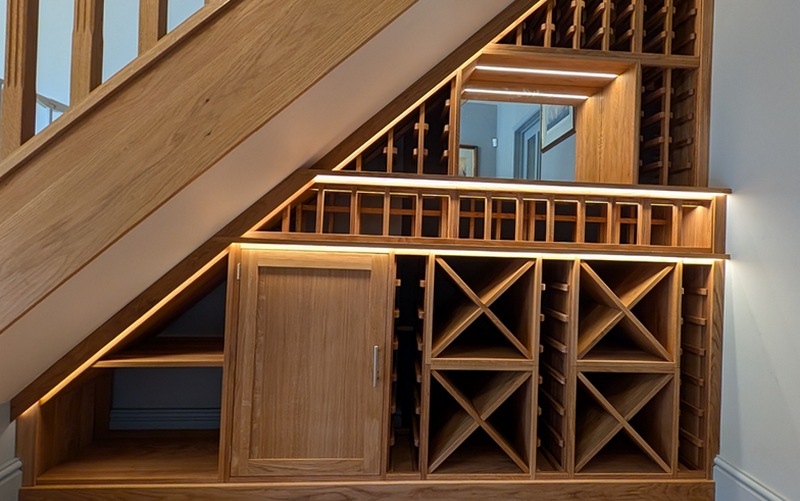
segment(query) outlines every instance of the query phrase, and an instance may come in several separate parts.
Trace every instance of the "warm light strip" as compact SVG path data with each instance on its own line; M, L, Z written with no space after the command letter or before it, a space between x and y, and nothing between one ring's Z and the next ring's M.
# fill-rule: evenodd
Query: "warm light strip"
M712 264L718 260L713 258L672 257L647 255L613 255L590 253L554 253L515 251L504 251L449 249L401 248L340 246L332 245L264 243L257 243L249 242L241 244L241 248L247 250L264 250L306 252L344 252L375 253L380 254L393 252L400 255L413 255L426 256L430 255L451 256L523 258L531 259L542 258L552 260L573 260L577 259L586 260L655 262L694 264Z
M557 185L537 185L518 183L491 182L463 179L417 179L405 177L386 177L319 174L315 176L314 182L319 184L334 185L404 188L416 189L425 188L435 189L523 193L547 195L551 194L566 195L588 195L612 197L637 197L690 200L712 200L721 193L681 191L667 191L643 189L611 188Z
M554 76L560 76L584 78L591 78L614 79L619 75L611 73L575 71L528 68L512 67L485 65L477 65L476 70L490 71L495 72L519 73Z
M516 96L540 98L560 99L571 100L586 100L590 97L585 95L549 93L534 91L517 91L492 89L470 88L466 88L464 92L476 94L484 94L510 96Z
M40 399L38 404L42 405L48 401L82 373L93 365L104 356L129 334L138 327L203 274L228 254L227 250L218 255L160 301L91 357L69 375Z

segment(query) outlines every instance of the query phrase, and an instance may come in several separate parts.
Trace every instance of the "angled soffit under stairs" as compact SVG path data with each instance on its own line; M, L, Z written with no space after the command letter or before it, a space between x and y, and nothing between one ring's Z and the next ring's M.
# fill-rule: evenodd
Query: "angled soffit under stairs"
M512 2L508 0L419 0L415 5L219 162L107 249L0 335L0 366L4 369L0 382L0 402L8 399L62 357L59 370L68 372L48 374L50 379L67 376L71 369L92 355L91 349L79 342L156 281L226 224L300 167L310 166L456 48ZM514 4L517 14L535 5L534 1L519 1ZM151 307L133 302L134 310ZM302 178L290 178L285 183L303 182Z

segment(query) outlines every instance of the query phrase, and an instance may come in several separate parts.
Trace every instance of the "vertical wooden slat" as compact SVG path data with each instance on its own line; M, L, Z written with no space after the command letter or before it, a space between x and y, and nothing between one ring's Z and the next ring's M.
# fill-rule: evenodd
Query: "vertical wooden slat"
M699 10L699 18L697 22L698 30L698 40L696 54L700 56L700 65L698 69L697 86L697 118L695 122L696 153L695 164L691 181L694 186L708 186L709 178L709 154L710 142L711 68L714 0L704 0L697 3Z
M388 187L384 192L383 204L382 225L382 236L388 236L390 231L391 200L390 192L389 192Z
M577 0L574 12L573 23L574 28L573 45L573 49L580 49L582 45L583 39L584 29L582 21L583 15L584 0Z
M547 198L546 221L546 242L554 242L555 226L555 199L551 196Z
M324 214L325 194L325 190L321 186L318 192L316 212L316 222L315 227L316 233L323 233Z
M545 23L545 29L543 45L547 48L552 47L552 36L554 29L553 18L555 5L555 1L551 0L547 6L547 11Z
M350 194L350 213L349 230L350 234L354 235L358 235L360 232L360 212L359 195L356 188L353 188Z
M576 243L585 243L586 216L586 203L584 197L577 197L576 218L574 238Z
M612 35L612 28L611 24L613 4L612 0L603 0L604 5L603 8L604 9L602 19L603 37L601 45L602 51L610 51Z
M36 98L36 70L39 0L8 0L7 9L7 27L5 77L2 98L2 133L0 153L5 158L35 134Z
M426 107L424 102L420 107L419 112L419 120L417 126L417 174L423 174L425 157L425 139L427 130L426 117Z
M645 9L644 0L634 0L635 2L634 18L633 23L634 33L632 45L632 49L634 53L640 53L643 51L644 29L644 17Z
M72 52L70 102L73 105L81 101L95 88L102 82L103 38L103 22L104 0L75 0L75 10L72 41Z
M415 212L413 228L413 235L416 237L421 237L422 233L422 222L423 206L421 194L417 193L414 199L415 207Z
M166 34L167 28L167 0L140 0L139 9L139 41L138 46L140 55L152 47Z
M459 149L460 143L460 99L463 82L462 76L462 72L458 72L455 77L451 82L451 93L450 97L448 151L448 175L455 176L458 172Z
M491 240L492 213L492 206L493 200L491 194L487 194L484 200L484 231L483 240Z
M665 26L666 38L664 44L664 54L671 54L674 37L673 26L673 20L675 9L673 0L665 0L667 11L665 19Z
M515 241L524 241L525 224L524 226L525 218L524 209L525 205L524 202L524 198L519 194L516 199L515 206Z
M455 239L459 237L460 215L460 201L457 192L451 191L448 198L449 203L448 218L448 236Z
M669 185L669 168L671 164L670 151L670 145L672 141L671 133L672 95L673 91L672 84L672 69L668 68L664 70L664 79L663 83L666 91L663 100L663 110L665 115L662 124L662 134L664 138L661 156L663 164L660 176L660 184L665 185Z
M356 163L355 168L356 172L358 172L362 171L363 163L363 159L361 154L358 154L356 158Z
M281 231L285 233L289 232L291 229L290 222L291 224L291 215L292 209L291 205L287 205L283 212L281 224Z
M394 156L395 152L394 137L394 127L388 131L387 137L386 158L386 173L393 173Z

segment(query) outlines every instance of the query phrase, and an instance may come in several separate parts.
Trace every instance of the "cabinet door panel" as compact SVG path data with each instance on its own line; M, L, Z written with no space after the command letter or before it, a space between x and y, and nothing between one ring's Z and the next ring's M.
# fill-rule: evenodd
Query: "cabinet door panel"
M378 474L381 445L381 409L383 401L382 383L373 386L374 352L376 345L381 353L385 342L388 281L388 257L367 255L307 254L284 255L257 251L244 251L239 329L232 475Z

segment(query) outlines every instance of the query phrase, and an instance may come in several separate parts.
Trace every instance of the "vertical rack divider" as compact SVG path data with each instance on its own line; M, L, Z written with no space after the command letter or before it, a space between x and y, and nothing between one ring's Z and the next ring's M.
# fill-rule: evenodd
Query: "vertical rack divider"
M646 8L645 1L643 0L631 0L635 2L634 21L634 35L633 39L632 52L637 53L643 53L644 28L644 16Z
M393 171L394 158L396 151L394 143L394 128L390 128L387 134L387 145L384 151L386 158L386 173L392 173Z
M417 163L417 174L423 174L424 168L424 162L427 152L425 141L428 129L428 125L426 122L426 104L422 103L419 109L419 119L416 125L417 139L417 153L416 157Z
M609 51L611 46L612 38L614 35L612 24L613 6L614 8L613 0L602 0L604 7L603 18L602 22L603 36L601 47L601 50L605 51Z
M547 48L552 47L552 41L554 29L554 20L553 20L555 5L555 0L550 0L547 5L547 12L546 14L545 23L543 27L544 31L544 41L543 45Z
M451 91L449 101L449 133L447 150L448 174L455 177L458 173L458 162L460 138L460 111L461 107L460 100L463 82L463 71L458 71L455 77L451 82Z

